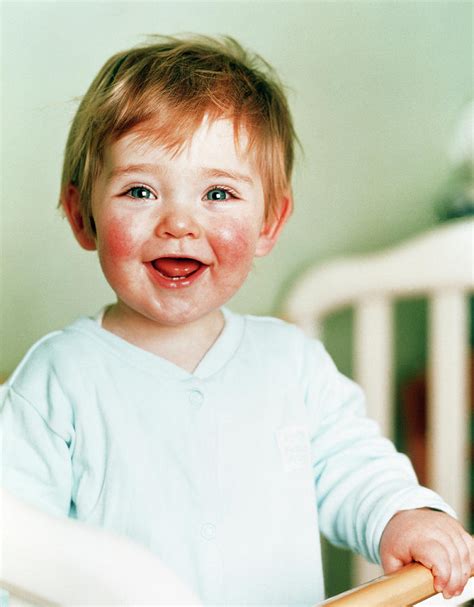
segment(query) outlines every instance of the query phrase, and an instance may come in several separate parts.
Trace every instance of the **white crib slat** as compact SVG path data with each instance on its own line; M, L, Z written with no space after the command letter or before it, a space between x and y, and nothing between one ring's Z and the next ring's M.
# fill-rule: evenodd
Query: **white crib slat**
M456 511L462 521L467 525L468 451L468 339L467 306L463 293L455 291L439 292L431 299L429 345L430 359L429 363L428 456L430 476L429 483Z
M389 300L383 297L374 297L359 302L355 308L354 331L354 377L364 390L366 395L368 415L379 423L383 434L391 437L393 433L392 394L392 343L393 339L392 314ZM382 570L379 566L369 563L361 557L356 557L354 563L354 575L356 584L362 584L382 574Z
M375 297L358 303L355 312L354 354L355 366L354 372L356 381L361 385L366 394L368 414L378 422L384 435L392 436L392 357L392 319L391 308L389 300L383 297Z
M309 315L301 315L297 322L298 326L303 329L306 335L313 338L322 339L322 326L320 321L312 315Z

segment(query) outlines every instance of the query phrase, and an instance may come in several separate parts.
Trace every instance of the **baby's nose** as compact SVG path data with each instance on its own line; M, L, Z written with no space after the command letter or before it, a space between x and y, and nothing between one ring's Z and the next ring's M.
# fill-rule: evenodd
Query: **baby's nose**
M158 222L156 228L156 233L159 237L166 238L182 238L186 237L197 238L200 233L200 227L198 222L191 212L189 210L179 209L174 209L165 213Z

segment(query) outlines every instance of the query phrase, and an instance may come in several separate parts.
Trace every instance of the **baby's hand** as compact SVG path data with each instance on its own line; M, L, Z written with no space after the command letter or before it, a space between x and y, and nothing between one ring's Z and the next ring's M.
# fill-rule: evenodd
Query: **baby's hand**
M434 578L434 587L437 592L443 592L443 597L450 598L460 594L474 569L474 540L455 519L445 513L423 508L397 512L388 523L382 535L380 546L381 562L386 574L391 573L415 560L431 570Z

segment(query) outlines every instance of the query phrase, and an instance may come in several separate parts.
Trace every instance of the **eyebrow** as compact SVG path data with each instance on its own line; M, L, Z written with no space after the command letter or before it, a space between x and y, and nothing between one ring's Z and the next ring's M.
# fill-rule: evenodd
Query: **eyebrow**
M247 183L253 186L254 182L253 179L248 175L235 171L230 171L222 169L204 168L200 170L204 175L208 177L217 178L221 177L228 178L238 181L242 181Z
M134 164L128 165L121 167L120 166L113 169L107 174L109 179L129 174L140 172L156 172L157 166L150 163L146 164Z
M227 170L220 168L207 168L201 167L200 171L205 177L214 178L228 178L237 181L242 181L251 185L255 184L254 181L249 175L232 170ZM108 174L108 178L110 179L133 173L142 172L158 173L162 172L159 165L148 163L141 164L134 164L113 168Z

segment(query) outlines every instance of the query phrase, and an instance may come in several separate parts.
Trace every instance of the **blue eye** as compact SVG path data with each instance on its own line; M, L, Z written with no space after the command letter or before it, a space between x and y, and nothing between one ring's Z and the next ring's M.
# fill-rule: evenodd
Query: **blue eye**
M137 186L130 188L126 193L133 198L146 200L150 199L154 199L155 197L151 191L147 188L143 186Z
M208 200L215 201L227 200L231 195L231 193L225 189L221 188L213 188L207 192L206 197Z

